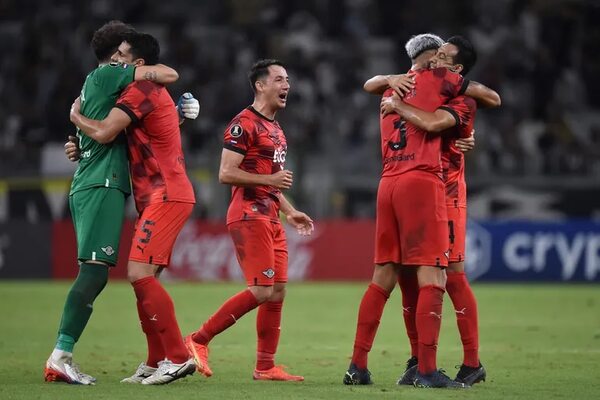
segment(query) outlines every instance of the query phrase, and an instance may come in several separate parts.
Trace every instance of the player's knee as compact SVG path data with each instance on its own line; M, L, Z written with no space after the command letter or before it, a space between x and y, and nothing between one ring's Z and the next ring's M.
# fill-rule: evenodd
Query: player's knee
M390 293L392 292L397 282L398 277L395 266L392 264L387 264L385 265L376 265L375 268L372 280L372 284L373 283Z
M255 297L258 304L261 304L265 302L270 299L273 293L273 287L271 286L253 286L249 288L249 289Z
M273 291L269 299L269 301L278 302L280 302L284 300L286 293L286 288L285 284L280 283L276 283L273 288Z

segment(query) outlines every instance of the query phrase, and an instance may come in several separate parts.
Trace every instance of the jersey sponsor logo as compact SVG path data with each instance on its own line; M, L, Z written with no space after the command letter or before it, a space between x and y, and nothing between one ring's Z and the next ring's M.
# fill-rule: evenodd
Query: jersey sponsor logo
M101 249L106 255L110 256L114 254L115 252L111 245L105 247L101 247Z
M282 150L276 149L274 152L273 161L274 163L278 163L281 164L285 163L287 152L285 149L280 149Z
M275 273L275 271L271 268L265 269L267 270L262 271L262 274L266 276L267 278L272 279L274 277Z
M242 126L238 124L234 124L236 125L231 126L230 131L230 135L235 138L236 138L240 137L243 133L244 132Z
M391 162L414 161L415 159L415 153L411 153L411 154L404 155L406 154L401 154L389 157L387 157L383 159L383 164L386 164Z

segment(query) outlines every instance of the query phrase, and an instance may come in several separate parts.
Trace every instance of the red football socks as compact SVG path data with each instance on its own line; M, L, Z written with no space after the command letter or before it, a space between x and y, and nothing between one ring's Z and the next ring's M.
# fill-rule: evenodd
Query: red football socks
M478 340L478 325L477 302L464 272L460 273L454 273L448 272L447 279L446 290L452 301L455 311L457 319L457 323L463 345L464 355L463 364L470 367L479 367Z
M421 374L431 374L437 369L436 360L437 346L441 324L444 289L440 287L432 285L428 285L420 288L416 314L416 324L418 332L418 361L418 369Z
M199 330L192 335L192 339L197 343L206 345L215 336L231 326L240 318L248 312L257 307L258 303L255 297L248 288L230 298L205 322Z
M411 356L418 357L418 333L416 323L416 312L419 293L419 287L417 274L411 271L411 273L402 272L398 280L402 294L402 300L403 314L407 335L408 336L411 348Z
M148 366L156 368L158 367L158 362L164 360L165 354L160 337L157 331L155 331L149 318L143 310L141 306L141 303L138 299L137 306L138 314L142 329L146 336L148 350L148 354L146 364Z
M277 350L280 334L281 319L283 302L265 302L259 306L256 323L257 335L257 351L256 370L263 371L273 368L275 366L274 361L275 354Z
M149 276L138 280L132 283L136 297L142 310L146 315L154 331L158 333L163 348L165 352L165 357L177 364L185 362L189 357L175 315L173 303L171 298L158 280L153 276Z
M382 288L371 282L363 296L359 309L358 319L352 361L358 368L362 369L367 368L368 353L371 349L380 321L385 305L389 297L389 293Z

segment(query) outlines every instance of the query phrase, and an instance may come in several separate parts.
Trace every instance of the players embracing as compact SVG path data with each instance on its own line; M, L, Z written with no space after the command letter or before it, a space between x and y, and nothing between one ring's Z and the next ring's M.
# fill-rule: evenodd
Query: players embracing
M405 46L413 64L409 75L391 76L376 76L365 83L365 90L377 94L383 94L380 122L383 169L378 192L375 255L375 268L372 281L363 297L359 310L357 329L351 365L344 377L344 384L372 384L367 364L367 357L372 345L385 304L397 280L402 288L404 317L411 344L411 358L404 379L418 387L466 387L465 383L454 381L437 369L436 356L441 321L443 296L446 285L446 270L449 259L449 233L443 165L441 160L442 136L431 133L395 112L388 102L401 102L394 91L400 92L404 102L432 114L450 100L467 93L488 105L493 105L500 100L496 93L477 83L471 83L447 68L429 68L429 62L443 42L438 36L427 34L412 38ZM468 117L461 119L452 108L447 113L454 125L467 126L459 132L472 133ZM466 99L462 104L463 115L470 114ZM465 60L469 69L473 60ZM480 367L479 360L473 368Z

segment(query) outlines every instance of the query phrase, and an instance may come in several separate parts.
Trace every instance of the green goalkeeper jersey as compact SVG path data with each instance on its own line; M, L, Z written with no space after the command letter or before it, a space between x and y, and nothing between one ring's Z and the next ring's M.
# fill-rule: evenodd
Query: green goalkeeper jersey
M103 145L96 142L78 129L77 134L81 151L81 156L78 167L74 175L71 187L70 194L92 187L107 187L119 189L127 194L131 193L129 174L126 137L120 134L112 143ZM81 105L80 113L89 119L102 120L107 117L124 88L134 80L135 67L126 64L110 63L98 67L87 76L80 95Z

